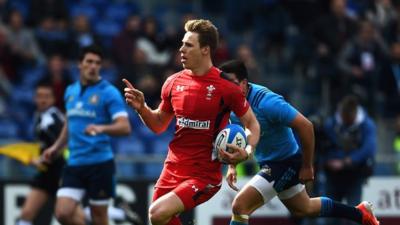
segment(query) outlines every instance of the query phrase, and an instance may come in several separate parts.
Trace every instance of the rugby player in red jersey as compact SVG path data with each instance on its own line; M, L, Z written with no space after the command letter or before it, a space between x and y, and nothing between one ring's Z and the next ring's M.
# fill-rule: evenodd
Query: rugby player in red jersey
M176 129L173 140L169 144L167 157L165 161L163 170L156 184L152 203L149 209L149 218L152 225L181 225L178 215L185 210L189 210L210 199L220 188L222 179L221 168L221 163L212 156L213 142L219 131L227 125L231 110L238 116L248 132L247 140L248 144L245 149L230 145L233 152L229 153L219 150L220 157L226 162L234 164L247 159L253 152L258 141L260 128L258 122L245 97L238 86L220 77L221 71L212 64L212 54L218 45L218 30L209 20L189 20L185 25L185 34L182 41L182 45L180 49L181 59L184 69L168 78L163 85L161 93L162 101L157 109L153 110L146 105L143 93L132 86L128 80L123 79L127 86L124 90L127 103L136 110L144 122L153 132L158 133L165 131L172 119L176 117Z

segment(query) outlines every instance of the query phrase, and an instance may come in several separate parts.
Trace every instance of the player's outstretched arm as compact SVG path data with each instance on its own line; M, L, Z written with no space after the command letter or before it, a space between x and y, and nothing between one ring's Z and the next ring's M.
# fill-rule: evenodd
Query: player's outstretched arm
M160 133L166 130L174 115L173 113L165 112L158 108L154 110L147 106L145 102L145 98L143 93L137 89L133 87L133 86L128 80L124 79L123 80L127 87L124 90L125 94L125 98L128 105L135 109L140 116L142 120L152 131L156 133Z

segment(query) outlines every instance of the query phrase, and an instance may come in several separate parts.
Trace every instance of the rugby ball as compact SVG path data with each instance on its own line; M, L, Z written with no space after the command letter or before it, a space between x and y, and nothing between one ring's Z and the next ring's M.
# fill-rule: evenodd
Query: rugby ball
M240 125L234 124L228 124L224 129L219 132L215 140L214 145L214 149L218 151L218 149L221 149L230 152L229 148L225 147L227 143L236 145L237 146L243 149L245 148L247 142L246 137L245 131L244 130Z

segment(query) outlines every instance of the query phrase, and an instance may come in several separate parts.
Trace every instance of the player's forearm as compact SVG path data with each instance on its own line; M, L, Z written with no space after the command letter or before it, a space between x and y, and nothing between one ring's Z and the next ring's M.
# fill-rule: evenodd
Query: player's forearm
M297 131L300 141L303 153L303 166L310 167L313 165L313 161L315 144L314 131L312 123L308 121L309 122L305 123L303 127Z
M168 123L166 123L162 120L159 109L157 109L153 110L146 105L141 109L137 111L143 123L151 130L155 133L159 134L166 130L168 126Z
M131 127L129 121L127 117L119 117L115 119L115 120L112 124L106 125L103 126L103 133L105 133L112 136L116 136L129 135L131 131Z
M57 149L57 150L61 150L67 143L68 137L68 127L67 122L65 122L61 131L56 141L54 142L53 147Z
M247 142L246 151L250 156L254 155L254 153L260 137L260 126L257 120L254 121L248 124L248 127L246 127Z

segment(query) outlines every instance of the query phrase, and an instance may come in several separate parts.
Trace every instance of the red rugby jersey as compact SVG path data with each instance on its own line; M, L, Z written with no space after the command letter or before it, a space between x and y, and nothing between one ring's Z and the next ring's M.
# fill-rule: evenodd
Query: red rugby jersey
M213 142L219 131L227 125L231 110L239 117L243 116L247 112L249 105L245 97L238 86L220 77L221 70L213 66L205 76L194 76L190 70L183 70L169 77L164 83L161 94L162 100L160 105L160 109L167 112L173 112L176 117L176 126L173 140L170 142L166 165L170 164L173 168L180 167L183 171L176 170L174 173L182 175L187 174L201 174L206 176L221 179L221 164L216 160L212 161L212 156Z

